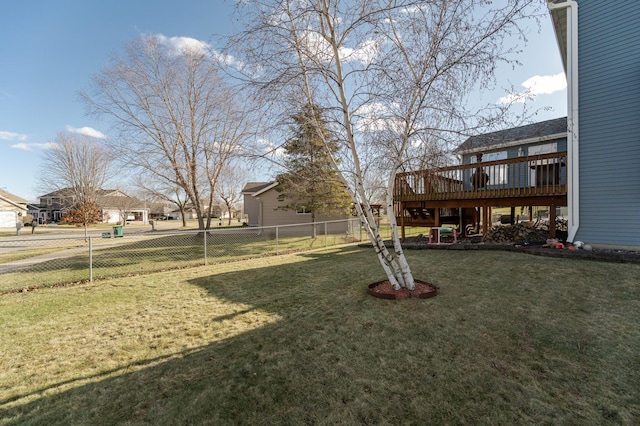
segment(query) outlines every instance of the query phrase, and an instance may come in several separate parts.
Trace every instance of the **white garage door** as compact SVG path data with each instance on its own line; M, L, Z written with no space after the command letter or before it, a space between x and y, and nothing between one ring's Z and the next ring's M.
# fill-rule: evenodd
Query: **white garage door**
M0 228L14 228L16 227L17 217L17 213L15 212L0 212Z

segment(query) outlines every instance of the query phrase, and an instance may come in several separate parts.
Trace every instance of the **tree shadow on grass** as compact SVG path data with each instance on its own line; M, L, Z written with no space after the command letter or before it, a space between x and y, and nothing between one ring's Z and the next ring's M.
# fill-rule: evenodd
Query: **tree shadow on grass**
M479 272L462 284L441 283L448 291L446 297L401 303L372 298L366 294L366 285L380 279L380 269L372 252L350 247L333 250L330 254L308 253L272 265L190 279L210 302L236 305L234 314L199 318L208 327L223 324L249 330L221 340L205 341L201 346L134 363L90 377L79 377L0 404L0 424L167 424L465 424L570 423L578 416L593 424L624 423L638 413L636 375L631 374L639 363L634 351L615 353L627 367L608 370L609 345L627 345L624 334L592 328L596 312L584 312L584 327L568 328L554 320L555 311L566 309L573 317L579 315L565 298L551 309L549 300L541 299L550 312L540 317L531 315L526 292L516 291L497 302L491 272ZM602 348L593 342L577 352L569 341L596 342L607 339ZM465 269L479 266L467 255ZM443 264L439 280L451 270ZM619 302L629 309L633 304L621 297ZM260 322L258 315L266 313L269 320ZM570 289L555 282L550 288ZM616 388L601 385L615 380ZM534 283L539 293L547 287ZM535 263L544 275L544 263Z
M363 403L371 393L387 392L376 388L375 381L368 379L364 369L369 359L383 357L384 353L363 351L356 341L379 332L364 283L338 281L327 271L337 259L330 260L325 256L310 253L307 258L314 262L301 262L287 269L289 276L282 278L283 268L276 266L213 275L192 280L193 285L206 289L208 297L238 304L238 310L232 315L202 319L211 323L226 321L251 322L254 311L266 312L279 319L235 336L191 349L124 366L89 377L79 377L0 402L0 423L15 424L257 424L314 423L333 418L336 423L351 424L375 418L374 412ZM351 262L349 250L344 249L340 261ZM351 317L344 318L347 310Z

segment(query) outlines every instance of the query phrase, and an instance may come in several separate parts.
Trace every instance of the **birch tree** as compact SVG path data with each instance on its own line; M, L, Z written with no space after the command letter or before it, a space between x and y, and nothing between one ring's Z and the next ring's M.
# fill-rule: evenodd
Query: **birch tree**
M290 116L303 105L314 104L319 106L340 142L341 150L333 158L341 180L347 187L382 267L394 288L414 288L414 278L403 252L393 212L393 189L395 173L405 167L409 152L428 139L451 131L458 132L495 119L502 112L496 108L484 109L482 116L474 116L464 107L469 92L494 85L493 72L499 62L516 62L516 50L503 44L506 38L521 36L517 22L531 13L535 0L513 0L495 5L483 0L246 0L239 3L239 13L249 27L232 39L229 52L242 59L241 73L262 100L268 104L268 111ZM387 248L381 237L365 190L363 152L370 148L383 153L386 164L386 204L392 231L393 249Z
M233 155L239 151L249 132L251 123L240 93L234 91L219 74L220 58L203 43L190 39L168 40L161 36L148 35L135 40L128 45L124 54L115 56L109 65L92 78L92 86L80 93L89 113L107 117L118 131L117 145L113 146L123 164L141 170L158 181L179 187L185 192L197 214L200 229L209 228L211 219L208 212L214 201L215 189L221 170Z

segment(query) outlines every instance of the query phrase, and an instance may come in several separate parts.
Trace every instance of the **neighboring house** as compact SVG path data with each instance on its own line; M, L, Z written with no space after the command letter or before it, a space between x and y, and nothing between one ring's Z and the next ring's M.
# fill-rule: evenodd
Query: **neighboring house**
M457 227L463 235L469 230L486 232L492 224L492 207L511 207L511 212L507 220L512 224L519 218L531 219L534 206L541 207L548 213L550 223L555 223L557 214L564 214L562 208L567 205L566 193L567 179L566 169L567 161L566 147L567 143L566 117L470 137L453 152L460 157L460 165L400 173L396 175L394 194L395 216L404 236L404 226L417 226L438 227L445 224ZM556 234L553 227L550 234Z
M615 2L578 0L574 1L555 1L548 4L568 82L568 175L568 199L569 241L583 241L593 245L640 248L640 145L640 32L637 27L640 20L640 1Z
M303 209L299 211L278 209L283 203L277 200L280 194L275 188L279 184L275 182L250 182L245 185L241 192L244 202L244 210L243 215L247 220L248 226L269 226L311 223L311 214ZM316 222L320 222L347 219L347 214L329 216L321 215L316 215Z
M62 189L46 194L39 197L40 203L38 204L31 204L29 207L29 212L32 216L37 217L40 223L58 222L62 216L64 210L73 203L73 197L69 190Z
M120 223L125 220L130 221L141 221L145 223L148 221L148 209L144 202L134 197L131 197L119 190L106 190L102 189L97 192L96 202L101 211L103 219L103 223ZM34 217L38 217L42 223L55 222L59 222L65 211L73 205L74 197L69 189L62 189L40 196L40 203L31 205L29 211Z
M140 221L147 224L149 217L149 209L144 201L140 200L136 197L132 197L119 190L100 190L97 199L97 204L101 209L103 217L103 223L121 223L124 221Z
M0 228L16 228L18 222L23 222L23 218L27 215L28 209L27 204L29 203L24 199L8 192L0 189Z
M197 209L191 204L185 205L184 212L185 220L190 220L197 219ZM174 218L178 220L182 220L182 213L180 209L174 209L169 215L170 218ZM206 207L203 207L203 211L206 215Z
M461 157L461 164L472 164L478 162L478 155L482 155L481 162L488 162L554 153L566 151L567 147L567 119L564 117L481 135L470 137L453 152ZM489 168L489 179L484 189L498 188L506 185L520 185L533 186L547 177L537 171L534 163L523 164L519 163L519 170L508 166ZM559 168L549 168L548 172L560 172L561 181L566 182L566 172L563 164L559 164ZM473 170L467 170L467 174L463 178L465 189L472 186L471 175ZM520 179L514 179L514 174L520 174Z
M149 203L149 215L150 219L159 220L164 220L170 217L175 218L172 214L174 209L173 207L163 203Z

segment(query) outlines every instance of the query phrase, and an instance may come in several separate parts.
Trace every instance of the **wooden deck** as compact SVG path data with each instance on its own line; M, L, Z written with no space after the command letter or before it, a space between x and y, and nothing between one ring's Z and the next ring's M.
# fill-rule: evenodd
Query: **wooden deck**
M567 195L566 174L567 152L555 153L432 169L400 173L396 175L394 194L395 212L399 226L439 226L443 224L457 225L463 234L467 224L479 225L481 218L490 218L490 208L498 207L519 207L549 206L551 224L555 222L555 207L567 205ZM482 227L486 231L489 225L488 220L482 220Z

